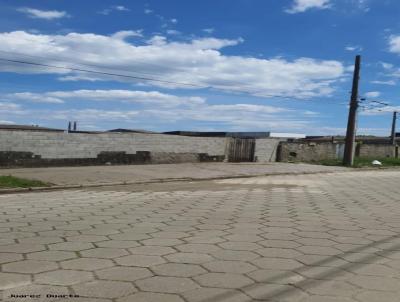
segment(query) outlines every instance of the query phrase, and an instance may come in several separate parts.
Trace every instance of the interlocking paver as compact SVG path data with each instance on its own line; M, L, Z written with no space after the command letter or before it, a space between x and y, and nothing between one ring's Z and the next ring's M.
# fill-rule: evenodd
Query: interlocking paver
M214 261L206 263L203 264L204 267L213 272L238 273L246 273L258 269L253 265L249 263L241 261L227 261L221 260L219 261Z
M208 273L193 278L201 285L206 287L227 288L241 288L249 285L255 282L247 277L241 274L221 273Z
M64 261L60 263L61 267L65 269L71 269L82 270L93 271L95 270L113 266L113 262L107 259L87 258L81 258L77 259Z
M165 256L165 258L172 262L182 263L186 263L199 264L208 262L213 260L215 259L211 256L207 254L201 253L174 253L176 254L172 254Z
M180 293L188 291L200 287L195 282L188 278L169 277L163 276L156 276L153 277L137 281L136 284L141 290L146 291L164 293Z
M6 290L6 289L18 287L27 285L31 284L31 279L29 275L18 274L14 273L0 273L0 290Z
M134 294L123 298L117 299L117 302L169 302L184 302L184 301L179 295L171 294L152 293L148 292L141 292Z
M59 261L77 258L78 257L75 252L59 251L42 251L40 252L36 252L27 254L27 258L29 259L38 260Z
M122 249L108 248L96 248L94 249L85 250L79 253L84 257L102 258L106 258L111 259L116 258L130 254L126 250Z
M141 247L128 248L129 252L133 254L137 254L155 256L161 256L171 254L176 252L177 251L170 247L158 246L139 246Z
M167 264L163 264L152 267L152 271L157 275L165 276L186 277L191 277L206 273L206 269L205 271L201 266L192 264L174 263L165 263Z
M99 280L88 282L73 286L73 289L78 295L86 297L112 298L122 297L130 295L136 291L135 287L131 284L127 282Z
M150 267L156 265L161 264L166 262L163 258L158 256L140 255L128 255L130 256L119 257L121 258L116 258L115 261L119 264L125 266Z
M10 253L0 253L0 264L22 260L23 258L22 254Z
M117 266L119 267L113 267L100 270L96 271L96 275L101 279L120 281L135 281L141 279L147 278L153 276L152 272L146 268L138 267L121 267Z
M300 178L290 176L219 180L213 182L149 185L142 191L108 187L103 189L48 192L1 196L3 211L0 215L0 288L6 296L12 293L68 293L66 289L81 295L76 302L122 302L139 301L193 302L272 301L331 302L398 301L400 291L400 222L398 198L400 175L397 171L364 171L336 174L304 175ZM152 189L161 186L162 190Z
M29 260L25 260L23 261L15 262L2 265L2 270L5 272L27 273L34 273L32 274L48 271L53 270L58 268L58 266L55 262L43 261Z
M65 270L57 270L36 275L35 276L35 281L40 284L58 285L62 285L66 286L80 283L92 280L95 278L91 273L83 271Z

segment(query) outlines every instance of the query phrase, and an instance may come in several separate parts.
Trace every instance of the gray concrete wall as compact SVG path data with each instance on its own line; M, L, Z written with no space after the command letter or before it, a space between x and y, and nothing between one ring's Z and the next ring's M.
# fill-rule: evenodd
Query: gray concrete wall
M277 139L268 138L264 139L257 139L256 141L255 154L255 158L257 162L275 162L276 160L277 152L276 154L280 141L281 143L281 139Z
M58 158L96 158L100 152L109 151L124 151L130 155L139 151L163 152L180 153L206 153L210 155L224 155L225 147L225 138L215 137L191 137L171 135L131 133L107 133L93 134L71 133L37 132L29 131L0 131L0 151L28 151L45 158L53 159Z
M378 158L395 157L395 148L393 145L387 144L368 144L360 143L357 149L357 156L361 157L374 158Z
M88 162L88 164L96 164L99 155L106 153L111 158L117 153L135 154L140 151L146 151L150 153L150 159L144 162L159 163L209 161L223 160L227 150L226 146L229 138L221 137L197 137L157 134L125 133L102 133L96 134L74 133L53 132L6 130L0 130L0 150L3 154L2 157L3 165L7 163L7 158L14 157L13 166L23 156L24 163L34 164L35 155L42 160L43 165L59 165L80 164L84 162L73 159L96 159ZM256 139L255 158L261 162L276 161L276 150L280 139ZM119 154L122 163L140 162L140 159ZM69 161L61 161L61 159L69 159ZM109 162L108 158L102 162ZM20 154L24 151L28 154Z
M317 162L323 160L338 159L342 157L342 149L343 143L334 143L328 142L324 143L304 142L282 142L280 146L280 151L278 156L280 161L287 162L287 161L296 162Z

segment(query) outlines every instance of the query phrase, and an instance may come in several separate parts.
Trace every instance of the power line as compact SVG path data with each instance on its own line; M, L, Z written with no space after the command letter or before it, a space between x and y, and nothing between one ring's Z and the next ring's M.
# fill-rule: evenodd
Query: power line
M201 88L205 88L221 90L225 91L229 88L220 87L216 87L196 84L192 83L182 82L173 81L150 77L138 76L117 73L109 72L98 71L80 68L72 67L60 66L48 64L29 61L26 60L8 59L0 56L0 60L12 63L42 67L52 68L73 71L104 75L111 76L127 78L139 80L164 83L169 84L180 85ZM272 98L276 98L290 100L294 99L304 101L308 101L310 100L298 97L278 95L268 94L263 94L263 90L256 91L246 90L245 91L246 87L254 89L253 87L242 85L238 87L243 89L231 89L232 92L251 94L256 97ZM97 66L93 65L83 64L79 63L79 65L85 65L97 68L102 68L109 69L111 68ZM11 52L6 52L0 50L0 52L12 54ZM68 62L64 62L67 63L78 65L74 63ZM35 57L45 59L45 58L37 56ZM262 94L258 97L257 94ZM150 73L147 74L151 75Z
M204 86L198 85L196 84L177 82L147 77L141 77L137 76L125 75L115 73L96 71L78 68L58 66L48 64L32 62L29 61L15 60L3 58L0 57L0 60L8 62L28 65L44 67L59 69L75 71L82 72L112 76L113 76L136 79L137 80L141 80L157 82L187 86L189 86L201 88L207 88Z

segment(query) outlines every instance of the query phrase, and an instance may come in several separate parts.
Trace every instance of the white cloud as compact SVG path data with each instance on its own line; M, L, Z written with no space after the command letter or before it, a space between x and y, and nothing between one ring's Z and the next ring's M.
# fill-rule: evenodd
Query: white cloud
M380 96L381 94L380 92L376 91L371 91L366 93L365 92L365 96L368 98L376 98Z
M15 122L6 120L0 120L0 124L4 124L3 125L5 124L10 125L15 124Z
M181 32L176 30L170 29L166 31L167 34L172 35L180 35L181 33Z
M119 11L129 11L131 10L122 5L118 5L113 7L115 8L115 9Z
M33 18L37 18L41 19L50 20L68 17L70 16L64 11L51 10L47 11L31 8L25 7L21 7L23 8L18 8L17 11L24 13L30 17Z
M305 12L306 11L310 9L327 9L331 7L331 1L329 0L293 0L292 6L288 9L285 10L285 12L292 14Z
M143 36L142 32L144 31L142 30L134 30L136 31L130 30L127 30L123 31L118 31L111 36L118 40L124 40L125 38L132 37L141 37Z
M126 6L120 5L115 5L108 8L103 9L103 10L98 12L99 14L108 15L112 12L115 11L122 11L129 12L130 10L131 9L124 7Z
M380 107L377 107L365 110L360 113L363 115L369 116L380 115L384 115L388 113L392 113L395 111L396 111L400 112L400 106L384 106Z
M391 35L389 38L389 51L393 53L400 54L400 35Z
M164 36L155 36L148 40L148 44L136 43L124 40L127 36L137 34L135 31L125 31L109 36L87 33L71 33L64 35L52 35L34 34L21 31L16 31L5 33L0 33L0 50L10 52L42 57L41 62L61 66L68 66L72 64L62 62L70 62L77 66L84 64L99 67L94 70L109 71L101 68L107 68L115 70L124 70L123 74L129 74L129 70L135 71L132 75L151 77L179 83L171 84L145 81L73 72L58 69L21 66L14 64L1 64L0 70L24 73L42 73L65 74L64 80L97 79L127 81L170 88L194 88L180 83L190 83L203 87L211 87L221 90L232 92L244 92L257 96L267 96L274 95L297 98L308 98L318 96L329 96L334 90L334 84L344 76L345 68L341 62L332 60L319 60L311 58L299 58L292 60L281 58L265 59L235 55L224 55L222 51L225 47L237 45L243 43L243 39L197 38L187 42L170 41Z
M149 9L145 9L144 12L146 14L150 14L154 12L153 10Z
M397 83L393 80L389 80L385 81L375 80L376 81L371 81L372 84L383 85L395 86L396 84Z
M349 45L344 48L346 49L344 50L353 52L356 51L361 51L364 49L360 46L354 45L355 46Z
M176 18L172 18L171 20L170 18L170 22L174 24L178 23L178 20Z
M169 94L161 93L157 91L143 91L121 90L74 90L72 91L56 91L40 93L25 92L8 94L4 97L9 100L16 101L25 101L37 103L48 103L59 104L71 100L93 101L122 102L138 103L146 105L155 105L163 107L174 107L184 105L194 106L204 104L205 100L200 97L181 97Z
M214 33L215 29L213 28L206 28L202 30L202 31L207 33L210 34Z
M85 122L99 128L112 124L116 127L135 127L153 129L165 129L180 125L190 124L202 129L212 126L217 128L235 131L246 130L254 130L267 131L271 129L280 130L298 130L313 124L308 117L316 112L305 111L275 106L242 103L238 104L208 104L204 98L193 96L177 96L154 91L102 90L74 90L72 91L54 91L39 93L28 92L8 94L4 96L9 102L0 103L0 119L10 119L25 123L33 121L37 124L58 124L68 120L76 120L80 123ZM41 99L45 100L52 99L66 102L77 102L88 108L76 109L58 109L52 105L47 109L22 108L22 104L18 104L14 102L36 102ZM125 102L142 105L126 110L111 110L94 108L90 105L94 101L109 103L114 102Z

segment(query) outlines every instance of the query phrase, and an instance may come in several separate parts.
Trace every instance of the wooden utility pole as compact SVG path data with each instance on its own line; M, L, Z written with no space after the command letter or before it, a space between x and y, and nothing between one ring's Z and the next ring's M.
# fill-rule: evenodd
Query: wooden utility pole
M395 110L393 113L392 127L391 132L391 143L392 145L396 145L396 125L397 117L397 113Z
M344 153L343 164L347 166L352 166L354 162L355 145L356 129L356 124L358 104L358 96L359 78L360 70L361 56L357 54L355 61L355 65L353 79L352 92L351 96L349 112L347 128L345 143L345 148Z

